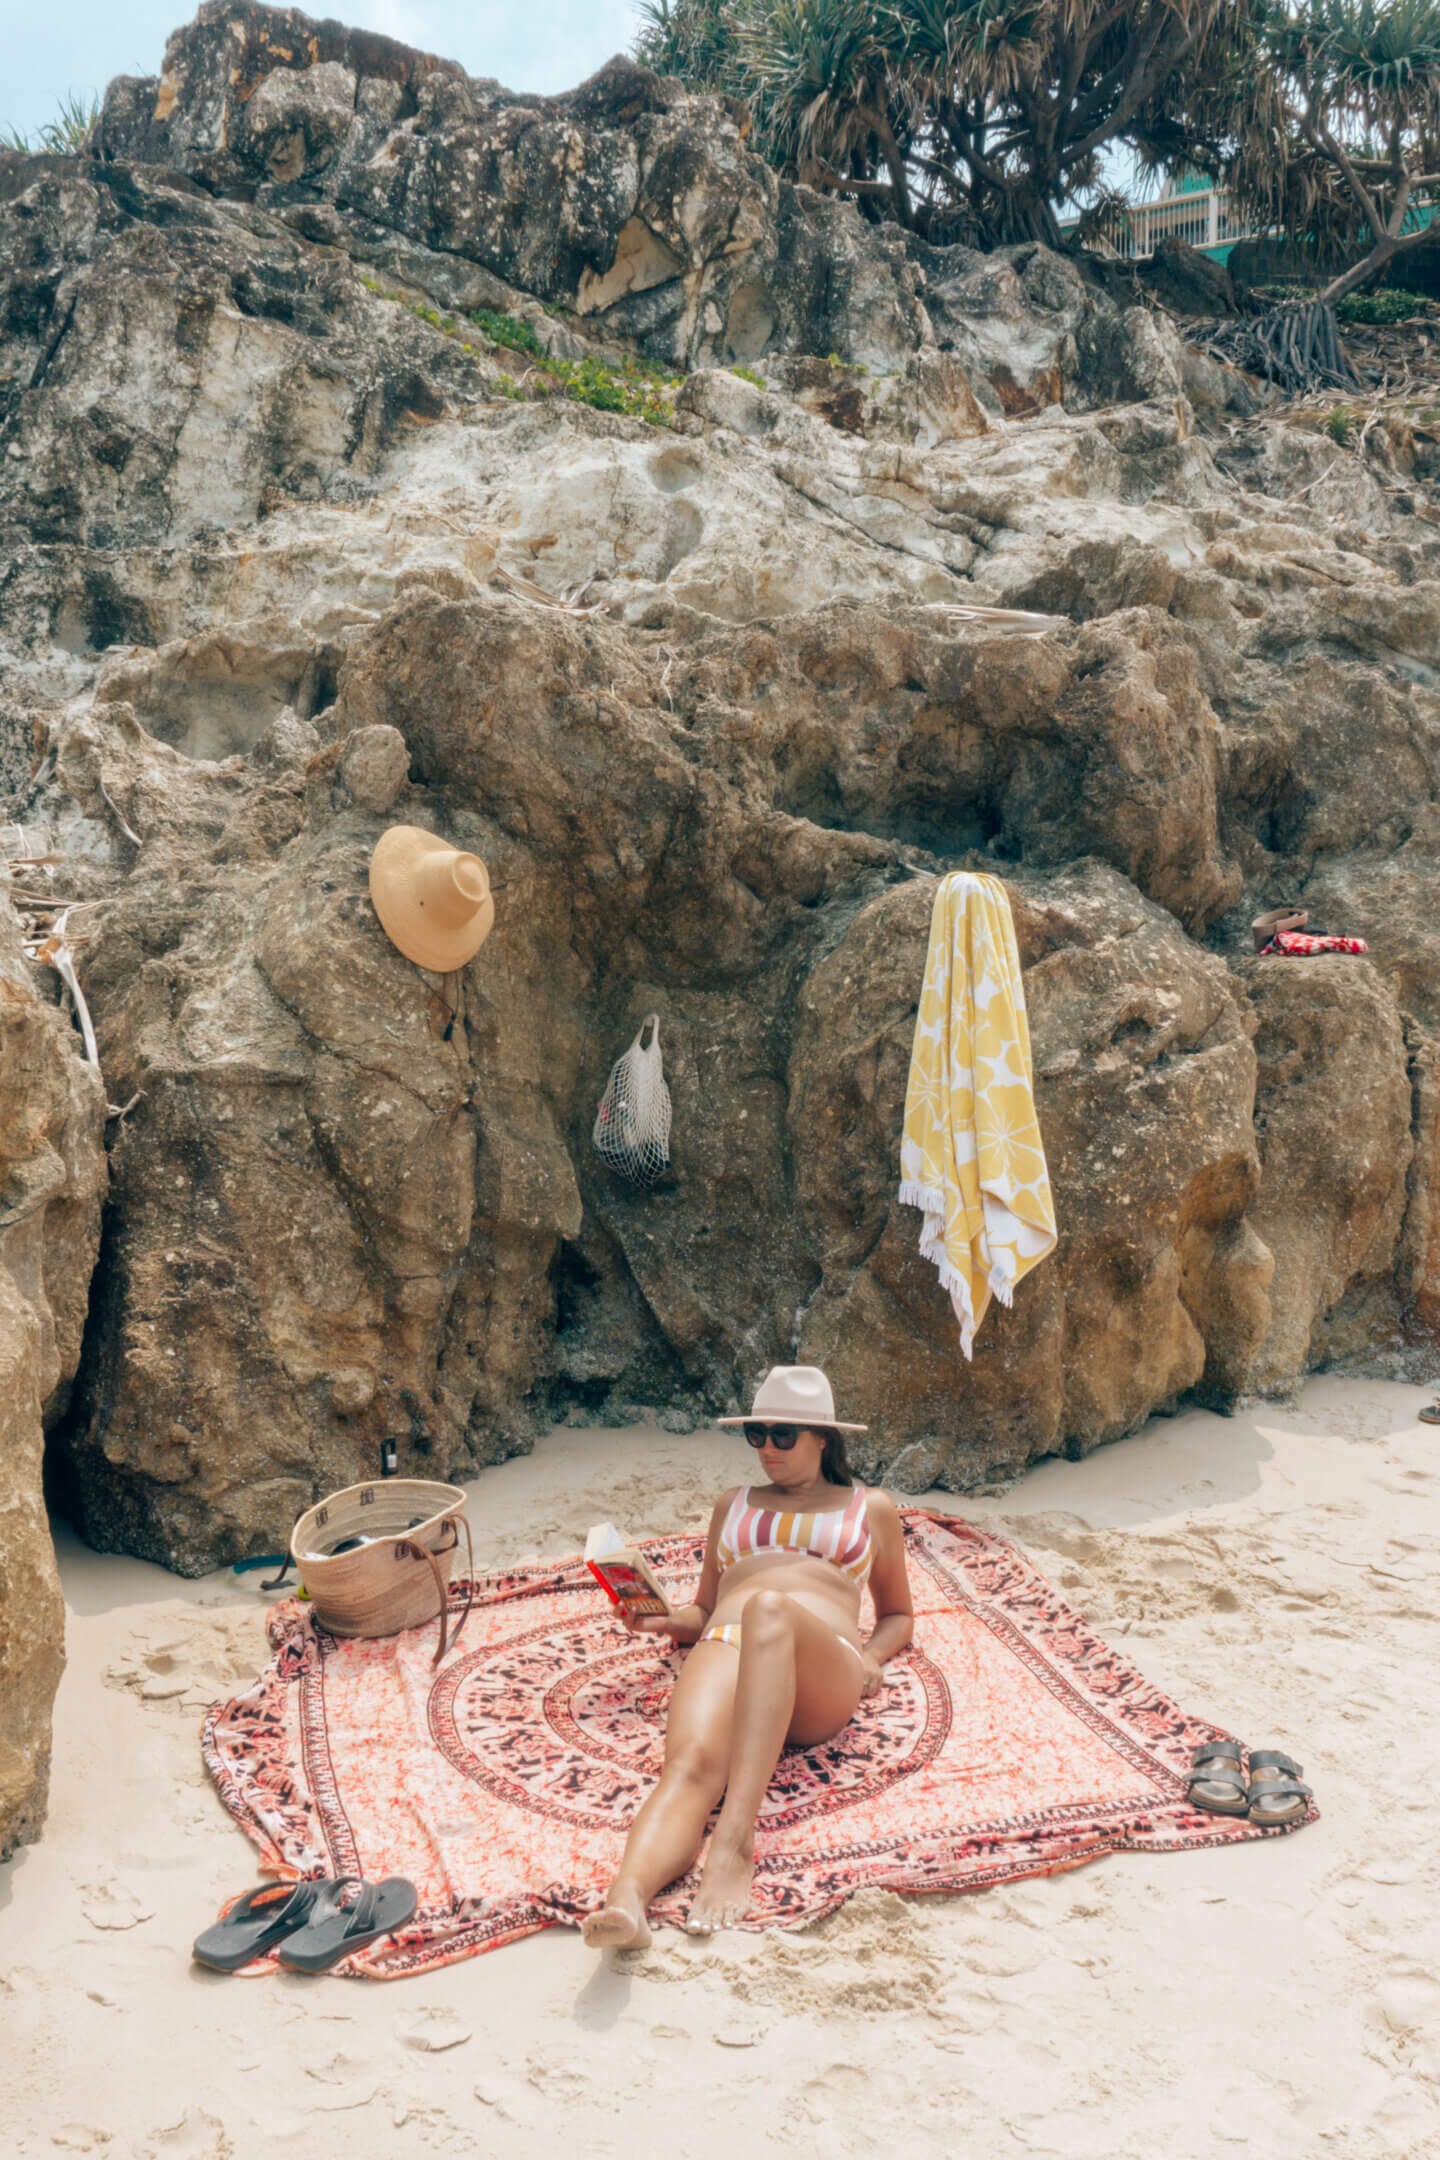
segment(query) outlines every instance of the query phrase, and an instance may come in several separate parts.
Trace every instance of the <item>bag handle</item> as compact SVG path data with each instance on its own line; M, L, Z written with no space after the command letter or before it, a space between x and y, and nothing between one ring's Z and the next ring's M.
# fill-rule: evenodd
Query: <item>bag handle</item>
M631 1047L648 1054L659 1048L659 1016L657 1012L651 1012L644 1017ZM652 1030L651 1044L647 1045L643 1041L647 1028Z
M429 1565L437 1588L439 1639L431 1670L437 1668L447 1654L447 1648L454 1647L469 1616L473 1601L474 1585L473 1545L468 1518L463 1515L447 1517L440 1526L441 1542L434 1546L420 1544L408 1539L397 1539L393 1548L396 1559L425 1559ZM459 1526L464 1528L467 1547L467 1569L465 1606L452 1638L447 1636L448 1585L439 1565L439 1557L452 1552L459 1543Z

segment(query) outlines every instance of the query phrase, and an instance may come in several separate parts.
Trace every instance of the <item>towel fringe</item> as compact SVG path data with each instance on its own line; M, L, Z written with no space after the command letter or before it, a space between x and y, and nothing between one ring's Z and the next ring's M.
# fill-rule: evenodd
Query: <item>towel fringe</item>
M968 1277L945 1256L942 1248L932 1252L922 1252L922 1257L931 1261L936 1267L941 1286L950 1296L962 1321L973 1324L972 1288Z

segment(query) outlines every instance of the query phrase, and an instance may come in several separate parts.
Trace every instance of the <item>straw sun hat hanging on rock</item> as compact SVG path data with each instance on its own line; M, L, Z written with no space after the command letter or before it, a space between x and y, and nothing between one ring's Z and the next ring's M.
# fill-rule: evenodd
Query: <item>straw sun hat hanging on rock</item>
M381 925L400 952L423 969L446 975L464 966L481 947L494 924L495 906L485 865L477 856L459 849L430 832L407 825L395 825L382 834L372 853L369 872L370 895Z

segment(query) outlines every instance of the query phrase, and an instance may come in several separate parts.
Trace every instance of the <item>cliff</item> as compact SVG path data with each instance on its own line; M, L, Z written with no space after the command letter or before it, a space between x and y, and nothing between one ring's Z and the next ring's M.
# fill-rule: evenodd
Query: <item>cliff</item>
M930 249L776 176L746 149L742 115L619 60L565 98L520 97L383 39L236 0L208 0L152 78L112 84L91 152L77 161L0 155L0 708L12 810L59 853L111 1103L111 1192L77 1391L51 1442L87 1537L193 1572L278 1541L316 1491L370 1470L388 1433L406 1471L462 1474L524 1446L540 1421L623 1419L648 1404L685 1423L742 1400L770 1361L820 1361L872 1434L864 1470L899 1485L964 1488L1054 1451L1082 1452L1189 1398L1223 1406L1338 1359L1433 1366L1440 1317L1439 544L1428 482L1378 478L1356 453L1258 406L1257 390L1054 254ZM895 1193L901 1108L935 872L998 868L1015 898L1061 1246L962 1362L949 1309ZM498 927L459 983L425 978L385 941L366 896L368 850L400 818L481 853L500 892ZM675 1110L672 1175L647 1193L619 1186L587 1141L605 1072L649 1008L659 1009ZM1288 898L1371 942L1369 959L1254 960L1249 915Z

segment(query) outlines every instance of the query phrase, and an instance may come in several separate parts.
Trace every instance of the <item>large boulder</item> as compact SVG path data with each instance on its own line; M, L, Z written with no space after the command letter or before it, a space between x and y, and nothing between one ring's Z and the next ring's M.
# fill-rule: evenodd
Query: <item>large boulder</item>
M1432 1346L1440 1337L1440 1038L1416 1032L1412 1065L1416 1104L1413 1165L1413 1199L1406 1225L1402 1282L1404 1331L1410 1341Z
M1055 1255L1022 1282L1012 1308L992 1307L967 1365L948 1298L917 1248L920 1216L897 1201L894 1138L901 1120L934 887L923 878L886 892L863 908L805 985L791 1066L791 1131L799 1199L824 1272L803 1316L801 1349L829 1371L844 1395L884 1421L868 1447L874 1467L915 1490L936 1482L958 1487L1019 1468L1038 1455L1115 1438L1204 1382L1223 1400L1267 1323L1268 1253L1242 1226L1260 1174L1251 1115L1255 1066L1244 1007L1233 995L1224 963L1190 946L1168 916L1113 873L1091 864L1046 881L1023 873L1012 887L1036 1065L1037 1105L1053 1183L1061 1239Z
M1233 314L1236 302L1235 289L1228 264L1172 235L1159 237L1152 256L1139 266L1139 276L1145 288L1172 310L1181 315L1205 317Z
M1241 971L1258 1019L1256 1053L1260 1064L1256 1120L1263 1170L1252 1214L1253 1227L1275 1256L1269 1325L1244 1378L1261 1393L1287 1385L1297 1371L1368 1346L1378 1350L1399 1345L1401 1296L1396 1264L1408 1197L1412 1108L1406 1042L1395 1000L1368 961L1353 956L1324 955L1308 958L1256 958Z
M43 1493L44 1428L64 1411L78 1359L99 1235L105 1176L103 1091L95 1069L82 1061L78 1037L42 993L39 972L23 958L17 923L7 901L0 899L0 1859L38 1832L45 1812L50 1756L51 1707L64 1662L64 1613Z
M1073 261L1035 244L982 254L964 247L930 248L912 240L911 253L924 270L926 302L940 347L954 352L985 387L988 404L1007 417L1028 417L1054 405L1085 407L1181 396L1183 386L1182 348L1166 319L1140 306L1114 301Z

